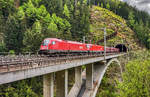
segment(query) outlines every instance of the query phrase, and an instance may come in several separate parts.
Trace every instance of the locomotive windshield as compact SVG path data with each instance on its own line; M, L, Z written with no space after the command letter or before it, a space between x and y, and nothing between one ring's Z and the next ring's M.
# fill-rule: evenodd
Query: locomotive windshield
M43 46L47 46L49 44L49 40L44 40L42 44Z

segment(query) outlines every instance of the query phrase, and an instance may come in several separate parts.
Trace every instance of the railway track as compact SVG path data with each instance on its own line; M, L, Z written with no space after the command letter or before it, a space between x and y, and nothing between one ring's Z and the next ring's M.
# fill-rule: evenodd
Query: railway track
M67 62L72 60L81 59L81 60L85 58L89 58L96 57L104 56L104 54L102 53L96 53L98 54L94 53L96 54L84 54L76 55L72 54L68 55L60 55L62 56L55 54L57 55L52 56L46 55L36 55L38 54L30 55L8 55L4 56L0 55L0 73L9 72L20 70L34 68L45 66L47 66L52 65L48 63L51 63L56 65L58 64ZM107 55L112 55L117 54L119 53L107 53Z

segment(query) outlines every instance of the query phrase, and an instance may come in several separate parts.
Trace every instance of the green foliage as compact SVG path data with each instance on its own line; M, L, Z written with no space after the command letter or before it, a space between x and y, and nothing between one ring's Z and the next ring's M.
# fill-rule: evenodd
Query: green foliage
M64 8L63 14L68 18L70 18L70 13L66 4L65 3Z
M4 41L6 45L6 48L9 50L14 50L18 52L20 51L23 44L22 43L23 36L23 32L22 32L24 27L23 26L25 25L21 25L21 22L15 17L17 16L12 16L10 15L7 20L6 23L7 24L4 26L9 26L5 28L5 34L4 32L5 37Z
M145 44L147 48L150 48L150 44L149 46L150 42L149 39L150 39L149 35L149 31L150 31L149 27L144 25L142 20L140 20L140 22L135 24L133 29L136 31L136 35L138 36L139 41L141 44Z
M96 96L97 97L116 97L117 95L116 90L117 92L117 88L115 86L115 81L111 81L110 83L110 77L109 79L108 75L105 75L102 80L101 87L99 90L99 91Z
M96 97L117 97L118 96L117 91L118 93L117 84L117 80L120 79L120 75L121 75L120 71L120 67L115 62L111 64L105 73L105 75L103 77L98 91Z
M135 16L134 16L133 12L130 12L128 17L128 21L131 28L133 28L135 24L135 19L134 21Z
M91 36L93 37L90 37L94 39L92 39L94 44L95 41L96 43L100 40L103 39L103 35L104 35L103 29L100 28L108 27L107 28L107 35L110 35L116 32L116 30L120 33L125 35L123 36L127 36L125 37L130 39L129 37L131 36L133 32L131 31L129 27L127 27L127 24L125 20L119 16L115 14L111 11L107 10L107 9L96 6L93 6L91 10L91 20L90 18L91 22L90 29L92 31L90 31L92 35ZM115 43L115 42L119 40L124 42L122 37L121 37L118 35L115 36L117 37L114 37L106 42L108 43L106 44L113 46L111 45ZM98 44L102 45L102 41L101 43Z
M1 37L0 38L2 42L4 38L4 43L6 44L6 48L9 50L15 50L15 52L28 51L37 51L39 48L40 44L44 38L50 37L54 37L64 39L69 39L69 40L73 38L75 40L81 40L81 39L83 35L85 36L88 32L89 34L89 10L87 4L87 0L82 1L82 0L78 1L76 6L73 0L28 0L26 1L20 0L20 6L16 8L14 4L15 4L16 1L12 0L2 0L2 2L0 2L0 9L3 9L0 13L0 17L3 17L0 21L0 26L2 29L0 33L5 34Z
M9 50L9 54L12 55L16 54L15 53L15 51L13 50Z
M24 19L26 22L26 30L24 34L23 43L24 46L23 51L34 51L38 50L40 45L42 41L45 37L55 37L64 38L66 36L65 33L69 34L70 32L70 28L71 26L69 22L65 19L58 17L55 13L50 16L50 15L46 9L44 5L40 5L39 1L35 1L29 0L29 2L25 3L19 8L18 13L18 18L23 21ZM65 15L68 15L67 12L65 12ZM69 36L67 37L72 37L70 36ZM64 10L66 11L66 9Z
M89 18L90 18L89 8L85 2L79 1L78 1L77 5L74 10L75 12L74 11L74 15L71 19L70 17L70 21L72 25L72 29L71 30L72 36L75 40L80 41L82 40L83 36L87 36L89 34L90 26L89 28L90 24Z
M150 97L150 70L149 72L150 66L150 52L146 50L147 51L141 50L137 51L134 51L130 52L130 60L126 65L125 63L125 68L122 64L123 71L124 70L122 74L122 79L120 75L120 70L117 70L115 67L114 69L113 63L108 69L103 78L98 92L96 97ZM121 58L121 63L123 59L124 61L124 58ZM123 80L120 80L121 79Z
M150 61L148 60L134 60L136 61L129 62L126 66L125 70L126 70L123 75L123 82L121 82L118 86L118 87L120 90L119 96L122 97L149 97L150 95L150 70L149 72L150 65Z
M6 19L9 15L10 14L11 14L15 12L16 10L14 6L14 0L0 0L0 15L3 15Z
M146 12L137 10L135 7L131 7L131 6L124 2L122 2L119 0L98 0L98 1L96 0L96 4L101 3L101 6L103 3L103 7L108 9L119 15L125 19L127 20L129 28L130 26L132 30L135 31L139 39L140 43L145 45L149 50L150 47L149 42L150 36L148 34L150 30L150 15L147 13ZM141 29L137 28L141 26L141 24L143 24L143 28ZM108 6L109 4L110 6L110 7Z
M100 6L103 8L103 4L102 2Z
M0 52L5 52L6 50L5 44L4 43L0 43Z
M42 97L42 81L41 77L35 77L37 78L28 79L16 82L14 82L10 84L1 85L0 88L0 97Z
M42 0L41 4L42 3L44 6L45 4L45 8L46 7L48 12L51 14L55 13L59 16L62 16L63 12L62 14L64 6L63 5L63 0ZM67 2L64 4L69 4L70 3L69 0L68 1L68 2L64 0L64 2Z
M39 21L36 21L33 25L31 29L27 30L24 35L23 44L27 47L25 48L26 50L24 51L31 51L29 50L33 51L36 51L37 49L38 47L39 49L39 45L40 45L43 38L42 33L42 29L41 25Z
M21 30L23 26L24 25L19 25L22 23L20 22L16 19L16 14L13 14L17 11L14 5L14 0L1 0L0 3L0 27L1 31L0 32L1 36L0 38L2 38L6 47L8 50L15 49L16 51L20 51L20 49L22 45L22 34Z
M63 19L59 17L56 16L56 14L52 14L52 20L55 21L53 22L57 24L58 28L59 29L64 32L65 31L69 31L69 30L71 26L69 22L65 19Z
M109 9L110 9L110 7L109 3L107 3L106 8Z
M8 87L6 90L5 96L8 97L18 97L18 94L16 93L14 93L15 88L12 87Z

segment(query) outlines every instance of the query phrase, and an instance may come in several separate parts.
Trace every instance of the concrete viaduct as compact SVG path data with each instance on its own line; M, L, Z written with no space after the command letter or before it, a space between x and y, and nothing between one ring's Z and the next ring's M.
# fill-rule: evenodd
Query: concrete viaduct
M115 53L117 54L112 54L106 55L106 59L104 63L104 56L95 56L85 57L81 57L70 59L69 58L61 60L53 61L54 60L48 61L43 61L36 63L29 63L20 65L14 65L12 64L11 66L1 66L0 70L0 84L10 83L16 81L34 77L37 76L43 76L43 93L44 97L54 97L54 81L56 84L56 97L95 97L100 84L104 74L106 71L109 65L113 62L117 62L120 67L120 63L118 59L117 58L121 56L125 55L125 53ZM68 69L71 69L69 68L74 68L75 70L75 82L73 86L69 92L68 89ZM85 66L86 68L87 69L83 69L82 66ZM94 64L97 62L99 62L99 64ZM7 67L7 70L5 70L6 68Z

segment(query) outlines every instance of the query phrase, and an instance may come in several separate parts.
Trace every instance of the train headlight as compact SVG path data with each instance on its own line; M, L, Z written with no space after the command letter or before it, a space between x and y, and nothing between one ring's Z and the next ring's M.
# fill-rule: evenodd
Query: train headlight
M57 43L54 41L52 41L52 45L55 45Z

